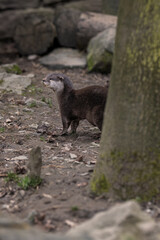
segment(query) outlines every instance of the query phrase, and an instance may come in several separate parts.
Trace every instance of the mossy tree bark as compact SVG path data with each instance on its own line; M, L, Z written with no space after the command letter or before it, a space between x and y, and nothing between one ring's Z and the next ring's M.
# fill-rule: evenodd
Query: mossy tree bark
M116 41L111 80L108 98L104 116L104 122L101 141L100 158L96 165L91 184L92 191L96 193L109 192L112 196L126 199L140 197L144 202L160 195L160 13L160 7L159 0L137 0L131 1L125 0L121 0L118 23Z

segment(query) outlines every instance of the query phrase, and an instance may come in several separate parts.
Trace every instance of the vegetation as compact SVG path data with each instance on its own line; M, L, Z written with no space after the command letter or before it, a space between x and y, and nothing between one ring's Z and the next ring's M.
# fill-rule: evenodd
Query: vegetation
M15 64L16 65L14 65L10 67L5 67L5 71L8 73L21 74L22 74L22 71L19 66Z
M0 127L0 133L1 133L5 132L5 127Z
M50 98L41 97L43 98L41 99L43 103L44 101L47 105L48 104L49 107L52 108L52 99Z
M35 101L31 102L28 106L30 108L37 107L37 105Z
M35 188L39 185L41 184L42 180L40 177L31 177L27 176L23 177L19 177L16 173L10 172L9 172L7 177L6 178L6 182L8 182L12 181L16 183L17 183L18 186L25 190L28 190L31 186L31 188Z

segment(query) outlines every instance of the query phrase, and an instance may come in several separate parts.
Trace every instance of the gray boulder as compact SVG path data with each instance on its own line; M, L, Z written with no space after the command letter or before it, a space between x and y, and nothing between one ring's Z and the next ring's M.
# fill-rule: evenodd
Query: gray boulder
M38 229L37 230L29 227L25 222L8 219L0 218L0 240L28 240L32 239L39 240L98 240L144 240L160 240L160 225L154 221L151 217L142 211L140 207L136 202L132 201L128 201L128 202L117 204L107 211L96 214L93 218L68 231L66 235L50 234L44 233Z
M83 12L97 12L102 13L102 0L80 0L76 1L71 1L67 3L64 3L62 6L66 8L69 8L76 9Z
M129 201L121 204L117 204L109 210L107 211L96 214L92 219L83 223L75 228L70 230L66 235L72 239L81 240L120 240L118 239L125 240L130 240L128 239L137 240L143 240L141 239L150 240L156 240L160 239L160 234L159 236L160 231L156 225L156 223L152 220L150 216L143 212L142 211L137 203L132 201Z
M14 64L10 64L2 65L0 67L0 90L3 90L10 91L14 92L18 94L22 94L25 89L30 85L31 85L32 79L34 76L33 74L29 74L24 76L13 73L12 70L16 70L19 71L18 68L18 67L15 68L14 66L18 66L13 63Z
M13 39L14 37L16 27L19 23L22 17L23 18L27 18L28 15L28 18L35 16L33 17L38 17L38 18L50 21L52 24L54 17L54 10L49 8L39 8L37 9L16 10L11 10L5 11L0 14L0 22L2 22L4 23L0 25L0 40L9 39ZM5 22L4 20L5 18Z
M61 3L63 1L61 0L43 0L43 4L44 6L48 5L46 6L51 5L56 5L54 4Z
M56 38L56 33L55 26L49 21L44 19L37 16L31 15L30 14L28 15L22 16L18 23L15 30L14 40L19 51L22 55L39 54L44 54L53 44L55 36Z
M115 40L116 30L116 26L112 26L100 33L96 36L90 40L87 51L88 53L87 57L87 61L88 71L99 71L105 73L109 73L111 70L112 61L114 49Z
M116 15L118 15L118 10L120 2L120 0L103 0L103 5L102 3L103 8L103 12L107 14Z
M40 0L29 0L25 1L19 0L0 0L0 10L13 9L18 9L31 8L35 8L39 6L40 4Z
M84 68L86 65L86 55L83 53L75 49L63 48L57 48L49 54L39 59L40 63L46 66L51 69L55 69L72 68Z
M3 40L12 38L13 39L15 29L17 21L18 15L17 11L11 10L12 11L7 11L1 12L0 17L0 22L3 22L3 24L0 24L0 40Z
M59 8L57 8L56 13L55 24L57 33L57 37L59 42L61 46L66 47L73 47L75 48L77 44L76 42L76 38L77 26L81 12L77 10L73 9Z
M108 28L116 26L117 22L117 17L109 15L96 13L88 12L86 13L82 13L80 16L77 28L77 45L80 50L86 49L91 38L95 37L97 34L103 31Z

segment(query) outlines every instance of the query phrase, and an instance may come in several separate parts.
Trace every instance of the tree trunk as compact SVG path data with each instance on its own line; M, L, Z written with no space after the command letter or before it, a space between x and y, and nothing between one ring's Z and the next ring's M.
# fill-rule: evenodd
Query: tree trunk
M160 194L160 13L160 7L159 0L133 0L135 1L122 0L120 6L114 59L109 93L104 116L104 122L101 143L100 158L96 165L91 184L92 191L96 193L109 192L112 196L124 199L139 197L144 201L147 201Z

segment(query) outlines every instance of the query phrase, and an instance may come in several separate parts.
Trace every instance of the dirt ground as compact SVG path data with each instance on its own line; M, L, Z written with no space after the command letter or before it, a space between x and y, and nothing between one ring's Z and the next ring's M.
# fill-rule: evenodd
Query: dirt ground
M20 67L23 71L23 74L34 73L35 76L31 87L21 96L11 93L2 92L0 96L0 193L0 208L3 215L9 215L23 219L28 219L48 231L64 232L71 227L91 217L97 212L102 211L110 207L113 203L110 199L106 199L102 196L96 198L91 195L89 189L89 182L98 156L100 140L100 134L99 130L91 125L86 121L82 121L78 128L76 136L59 136L51 137L49 133L53 132L56 134L60 134L62 127L60 115L57 103L52 90L44 87L41 81L45 75L53 71L41 66L37 61L32 62L24 58L18 58L14 60ZM36 146L40 146L42 153L43 163L41 176L43 180L42 184L35 189L30 189L25 191L12 182L6 183L5 178L8 172L16 172L24 175L30 150ZM75 69L73 70L61 70L55 72L62 72L68 75L73 83L75 88L80 88L85 86L97 84L104 85L109 78L101 74L88 74L85 70ZM30 97L47 103L41 106L26 106L25 101ZM9 63L6 59L3 63Z
M76 225L90 218L96 213L107 209L114 204L118 204L111 199L107 199L103 196L95 197L90 193L89 186L89 182L98 156L100 143L100 131L91 125L86 121L82 121L77 131L77 135L71 136L51 136L51 133L60 134L62 127L60 115L56 99L51 89L45 88L41 82L44 76L52 71L42 66L36 61L30 61L25 58L19 58L15 59L0 59L2 63L16 62L23 71L23 74L32 73L35 75L32 84L22 96L13 93L1 92L0 97L0 211L2 215L29 221L47 231L58 232L64 232ZM41 176L43 180L42 184L35 189L24 190L12 182L7 183L5 179L9 171L22 175L26 174L27 164L30 150L37 146L41 147L43 162ZM54 72L62 72L68 75L76 88L97 84L104 85L109 78L105 75L94 73L88 74L86 70L74 69L67 70L60 70ZM160 208L149 202L142 208L152 216L158 220L160 216ZM44 104L28 106L24 102L30 98L39 100Z

